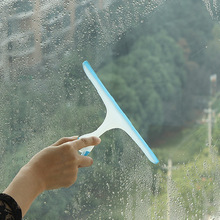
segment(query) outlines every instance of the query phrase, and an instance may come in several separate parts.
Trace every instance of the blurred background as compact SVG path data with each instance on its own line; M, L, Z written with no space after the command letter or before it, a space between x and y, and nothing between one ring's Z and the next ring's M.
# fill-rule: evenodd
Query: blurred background
M44 193L38 197L24 219L71 219L84 220L104 219L127 220L160 219L172 220L181 219L199 219L203 220L220 219L220 118L220 101L219 97L220 73L220 0L200 0L143 0L139 1L127 0L82 0L2 0L0 4L0 169L0 188L2 192L18 171L34 154L64 136L82 135L96 130L104 119L106 112L105 107L94 87L83 72L82 62L88 60L98 76L136 128L149 145L160 161L157 165L151 164L133 140L122 130L114 129L101 136L102 143L94 149L90 155L95 160L92 167L80 170L77 181L71 188L49 191Z

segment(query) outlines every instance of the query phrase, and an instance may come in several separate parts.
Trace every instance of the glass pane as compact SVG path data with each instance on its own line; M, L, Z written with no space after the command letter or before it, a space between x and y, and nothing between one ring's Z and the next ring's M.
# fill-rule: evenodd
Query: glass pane
M76 183L68 189L62 189L45 192L36 199L24 219L153 219L220 219L219 209L220 203L220 158L219 151L220 123L219 119L220 109L219 90L220 50L219 1L199 0L170 1L156 0L81 1L41 0L3 0L0 4L0 93L0 174L1 178L0 187L2 192L18 171L34 154L64 136L81 135L95 131L105 118L106 110L104 103L84 72L82 66L83 61L88 60L92 67L115 100L156 155L160 162L155 165L150 162L135 142L123 130L117 129L110 130L101 136L102 143L89 154L95 160L92 167L80 169Z

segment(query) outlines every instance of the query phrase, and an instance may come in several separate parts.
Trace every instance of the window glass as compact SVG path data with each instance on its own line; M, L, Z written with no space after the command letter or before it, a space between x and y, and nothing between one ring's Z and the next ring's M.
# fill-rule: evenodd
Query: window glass
M83 61L88 60L100 79L161 162L155 165L151 163L138 146L123 130L117 129L110 130L101 136L102 143L90 153L95 162L92 167L80 169L76 183L68 189L62 189L45 192L36 199L24 219L141 219L220 219L220 147L219 143L220 131L220 101L219 96L220 60L220 48L219 1L199 0L170 1L156 0L143 0L139 1L127 0L65 1L37 0L3 0L0 4L0 130L0 188L2 192L18 171L34 154L64 136L82 135L96 130L105 118L106 108L96 90L84 73L82 66Z

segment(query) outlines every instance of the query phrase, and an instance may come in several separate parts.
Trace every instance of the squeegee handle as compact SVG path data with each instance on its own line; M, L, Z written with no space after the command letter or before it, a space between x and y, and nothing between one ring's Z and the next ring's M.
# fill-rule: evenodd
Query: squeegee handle
M79 137L79 139L88 137L97 136L95 137L99 137L106 131L104 131L100 133L100 129L97 129L97 130L91 133L85 134ZM95 146L90 146L83 148L80 150L78 151L82 154L80 155L86 156L91 152L94 147Z
M104 120L101 125L97 128L98 129L90 133L86 134L83 135L79 137L79 139L85 137L89 137L94 136L99 137L107 131L111 130L112 129L117 127L114 126L114 122L112 125L112 121L115 121L109 116L108 112ZM87 155L91 152L94 147L95 146L91 146L83 148L79 151L82 153L80 154L85 156Z

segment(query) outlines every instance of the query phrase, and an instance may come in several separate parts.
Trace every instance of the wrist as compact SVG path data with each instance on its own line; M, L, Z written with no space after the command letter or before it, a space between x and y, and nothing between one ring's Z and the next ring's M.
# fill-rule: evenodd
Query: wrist
M22 215L24 216L34 200L36 199L36 197L44 191L44 186L36 173L33 171L29 165L24 165L26 166L22 167L18 173L8 187L5 189L4 193L7 194L13 198L17 202L20 207L22 211Z
M39 171L31 165L28 162L26 165L21 168L20 172L22 172L24 176L25 175L28 180L29 183L32 184L37 194L39 194L46 190L46 187L43 180L42 181L41 172Z

